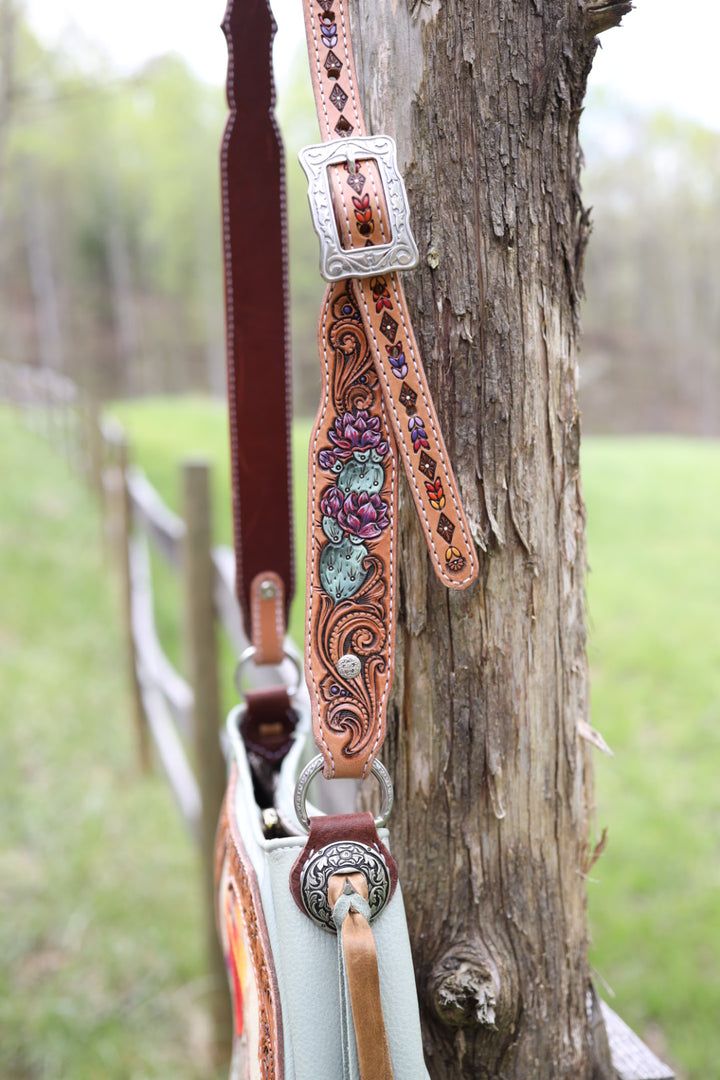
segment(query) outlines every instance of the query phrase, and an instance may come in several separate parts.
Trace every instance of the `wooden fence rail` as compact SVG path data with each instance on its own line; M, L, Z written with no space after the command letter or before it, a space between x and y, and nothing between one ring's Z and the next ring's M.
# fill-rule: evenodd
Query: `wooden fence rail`
M213 547L210 529L210 466L202 459L181 463L184 519L170 509L139 467L133 465L126 435L118 421L102 416L97 403L65 376L43 369L0 362L0 400L13 407L31 432L49 441L98 496L105 552L116 569L132 714L139 766L144 772L152 768L151 747L166 777L183 820L199 851L199 889L204 910L209 1002L217 1058L226 1057L232 1027L224 961L215 930L213 887L214 834L224 793L227 772L219 738L222 720L217 630L223 630L237 655L247 646L234 595L234 555L228 547ZM156 622L152 569L153 554L164 562L177 577L183 615L185 674L178 671L163 648Z

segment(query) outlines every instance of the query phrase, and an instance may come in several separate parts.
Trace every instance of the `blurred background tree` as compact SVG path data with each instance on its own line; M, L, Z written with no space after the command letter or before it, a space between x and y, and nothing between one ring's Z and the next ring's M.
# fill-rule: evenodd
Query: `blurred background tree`
M3 0L3 65L0 86L0 197L4 226L0 258L0 354L3 358L58 367L86 385L95 380L100 397L120 397L204 390L220 396L225 388L217 156L226 111L222 90L203 82L177 54L155 59L131 78L122 78L82 40L56 51L42 46L24 22L14 0ZM690 120L640 110L597 90L590 95L584 121L585 193L596 226L587 258L584 348L581 364L582 400L586 430L597 432L669 431L708 435L720 434L720 303L713 277L720 237L719 135ZM296 161L296 149L315 138L316 128L304 58L299 52L278 107L287 147L296 410L303 416L314 412L317 387L314 326L320 291L315 236L307 226L304 182Z
M584 179L585 202L591 205L595 229L588 249L581 382L586 430L602 432L681 432L707 436L720 434L720 300L714 272L720 238L720 135L693 122L660 112L645 114L606 94L595 93L586 110L583 142L588 165Z
M222 296L219 274L217 144L225 113L221 92L198 81L180 57L159 57L130 80L115 79L99 57L55 53L42 47L19 17L13 15L14 34L4 40L12 61L7 67L4 120L5 166L1 196L5 226L0 277L1 349L4 358L59 367L86 385L97 376L102 397L209 387L220 393L223 385Z

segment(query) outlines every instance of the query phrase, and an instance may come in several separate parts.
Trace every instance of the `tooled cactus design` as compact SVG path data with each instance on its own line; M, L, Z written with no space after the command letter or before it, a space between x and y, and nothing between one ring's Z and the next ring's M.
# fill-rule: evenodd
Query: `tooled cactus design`
M331 445L319 452L319 465L334 476L335 482L324 489L321 499L322 527L328 542L322 549L319 564L320 581L324 590L335 603L352 598L365 583L369 573L368 556L370 552L369 544L378 538L389 523L387 503L380 496L385 480L384 459L388 452L388 443L382 437L379 418L371 415L367 409L354 408L336 419L328 434Z

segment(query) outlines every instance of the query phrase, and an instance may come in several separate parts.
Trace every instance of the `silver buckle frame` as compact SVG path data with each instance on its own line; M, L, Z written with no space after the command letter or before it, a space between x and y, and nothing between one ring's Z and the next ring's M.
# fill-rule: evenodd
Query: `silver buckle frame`
M313 224L320 241L320 273L330 283L353 277L364 278L413 268L419 262L419 252L409 224L410 213L405 187L397 165L397 151L394 139L387 136L357 136L307 146L299 152L300 163L308 179L308 197ZM345 250L341 245L332 204L328 167L347 162L353 166L357 160L373 160L379 168L389 215L392 239L389 243Z

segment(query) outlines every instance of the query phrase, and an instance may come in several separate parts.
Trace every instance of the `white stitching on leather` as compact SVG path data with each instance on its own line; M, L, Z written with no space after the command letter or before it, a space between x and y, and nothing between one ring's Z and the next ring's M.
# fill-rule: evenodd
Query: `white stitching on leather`
M221 160L225 167L221 169L222 177L222 196L224 267L226 278L227 331L226 351L228 363L228 399L232 408L232 398L235 393L235 374L233 361L235 344L234 327L234 294L232 272L232 252L230 238L229 199L229 190L227 162L232 135L235 125L235 115L231 113L232 123L226 123L221 152ZM235 71L232 32L227 35L228 61L228 84L234 87L234 75ZM235 545L236 551L235 581L242 580L242 546L238 541ZM236 498L233 484L232 499ZM236 450L233 446L233 457Z
M323 312L321 326L322 332L324 375L324 397L321 411L316 424L311 451L312 465L311 500L309 507L308 522L310 528L311 548L311 577L308 588L307 609L306 667L311 677L318 713L319 736L331 766L331 778L335 776L336 767L333 753L325 738L323 718L323 704L315 676L311 651L313 619L313 580L315 572L316 531L315 520L317 480L317 446L327 410L330 391L330 383L326 331L328 315L333 294L333 288L327 288L323 304Z
M438 433L428 406L428 402L418 368L417 360L409 338L407 327L395 282L395 275L390 275L404 333L410 352L419 388L423 398L450 495L456 510L461 531L467 547L469 575L461 579L452 578L446 571L436 548L432 529L416 479L413 460L408 448L405 435L395 403L380 351L380 345L377 338L363 288L361 283L357 282L356 291L361 297L366 316L366 329L369 328L375 345L376 355L380 357L379 366L397 425L397 429L403 446L406 463L410 466L406 470L416 496L415 500L425 522L429 541L435 558L435 562L442 576L455 587L465 584L473 579L475 563L472 542L468 541L452 483L449 474L441 443L438 438Z
M323 113L325 121L328 137L332 138L332 132L325 99L325 91L323 82L322 69L319 50L315 14L312 0L308 5L310 19L310 23L316 60L318 83Z
M350 94L356 121L359 128L364 129L364 122L359 110L359 105L356 97L353 78L353 68L354 64L350 56L349 46L343 0L339 0L339 6L342 30L343 44L345 56Z
M228 401L236 394L234 311L234 290L232 270L232 250L230 232L228 157L238 111L235 90L235 60L232 30L229 26L226 38L228 57L227 84L233 87L232 123L226 123L221 146L221 171L224 269L226 277L226 304L227 310L226 353L228 376ZM283 305L285 356L290 356L289 290L287 284L288 266L287 191L285 166L281 154L280 169L281 237L285 286L283 293ZM286 426L286 464L289 487L292 472L292 399L291 382L286 372L285 386ZM241 542L238 536L233 546L235 554L235 589L238 593L237 583L244 580ZM271 76L271 124L280 147L281 137L275 113L276 94L274 80ZM291 545L294 545L294 515L291 499L288 514ZM269 38L269 71L273 71L274 32ZM242 521L242 508L238 507L235 514L236 493L232 484L233 517ZM289 587L292 592L295 582L293 562L291 557ZM233 446L231 450L234 458L237 449Z
M473 578L475 564L474 547L472 539L468 537L465 526L464 514L459 502L459 497L456 493L454 480L445 457L443 438L434 420L432 404L425 390L425 385L421 375L413 346L409 325L406 321L404 310L399 294L396 275L391 275L392 286L406 339L412 359L419 388L421 392L438 451L452 501L455 508L458 523L463 537L468 554L468 561L471 572L469 576L460 580L457 584L463 584Z

